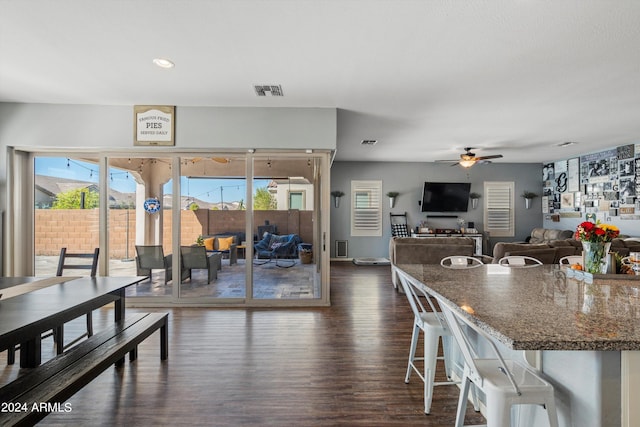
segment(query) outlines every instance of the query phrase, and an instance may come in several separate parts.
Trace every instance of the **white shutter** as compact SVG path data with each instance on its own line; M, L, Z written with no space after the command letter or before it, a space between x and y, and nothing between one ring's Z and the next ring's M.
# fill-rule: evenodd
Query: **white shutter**
M485 198L484 221L486 231L493 237L511 237L515 235L514 212L514 182L484 182Z
M381 203L382 181L351 181L351 236L382 236L382 208Z

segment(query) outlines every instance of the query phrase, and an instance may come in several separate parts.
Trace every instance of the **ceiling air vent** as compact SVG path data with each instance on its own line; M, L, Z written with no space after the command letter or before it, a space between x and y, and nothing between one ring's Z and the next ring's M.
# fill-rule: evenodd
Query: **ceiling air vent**
M361 145L370 146L376 145L377 144L377 140L367 139L361 141Z
M269 93L273 96L283 96L283 93L281 85L254 85L255 93L256 91L257 96L266 96L268 92Z

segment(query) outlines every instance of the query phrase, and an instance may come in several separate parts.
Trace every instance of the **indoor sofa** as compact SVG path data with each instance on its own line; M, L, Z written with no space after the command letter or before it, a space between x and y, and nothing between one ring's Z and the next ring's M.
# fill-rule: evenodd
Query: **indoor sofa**
M435 237L423 238L401 237L391 237L389 245L389 258L392 265L403 264L439 264L442 258L453 255L470 256L474 256L475 250L475 240L468 237ZM397 277L392 273L392 281L394 288L398 289Z

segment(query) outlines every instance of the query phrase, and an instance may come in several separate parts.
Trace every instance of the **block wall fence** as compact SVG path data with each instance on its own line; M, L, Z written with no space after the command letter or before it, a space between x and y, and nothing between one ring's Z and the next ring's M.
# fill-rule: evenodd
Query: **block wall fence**
M76 209L68 210L46 209L35 209L35 256L59 255L61 247L67 247L69 252L92 252L98 245L98 235L99 213L98 209L88 209L84 210ZM110 258L119 259L135 256L135 237L136 233L135 210L130 210L127 218L127 210L118 209L110 211L108 228L109 236ZM195 243L196 239L202 232L202 226L193 211L182 210L181 215L182 230L181 237L181 245L189 245ZM172 218L169 210L164 215L163 247L171 253L171 243Z
M68 210L48 209L35 209L35 256L58 256L61 248L66 246L69 252L92 252L99 244L99 209L72 209ZM197 211L181 210L181 245L193 245L199 235L244 231L245 223L245 211L219 211L202 209ZM114 209L109 212L109 238L110 258L115 259L134 258L135 254L136 223L134 210ZM254 211L255 236L251 236L246 240L250 241L257 236L257 226L268 222L277 226L278 234L297 233L304 242L313 242L313 219L311 211L277 211ZM163 247L166 253L171 253L172 217L169 209L164 213L163 232Z

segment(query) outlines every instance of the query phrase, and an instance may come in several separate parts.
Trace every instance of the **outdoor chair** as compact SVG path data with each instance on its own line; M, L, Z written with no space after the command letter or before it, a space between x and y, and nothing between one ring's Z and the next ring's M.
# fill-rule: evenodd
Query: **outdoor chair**
M297 234L277 235L269 233L265 233L263 239L258 242L254 245L254 250L256 258L254 264L261 265L269 262L275 259L276 266L288 268L293 266L296 262L298 244L303 243Z
M181 246L180 251L181 251L182 267L183 273L181 276L184 281L187 277L192 279L192 269L206 269L208 273L208 279L207 283L211 283L211 281L217 279L217 273L221 266L222 253L212 253L208 254L204 246Z
M223 234L219 235L209 236L203 239L203 244L208 253L220 253L224 258L228 258L229 262L229 265L237 264L237 256L239 240L236 234Z
M149 280L152 281L152 271L155 269L165 270L165 286L172 277L172 255L165 256L161 245L146 246L140 245L136 245L136 268L138 276L149 276Z

